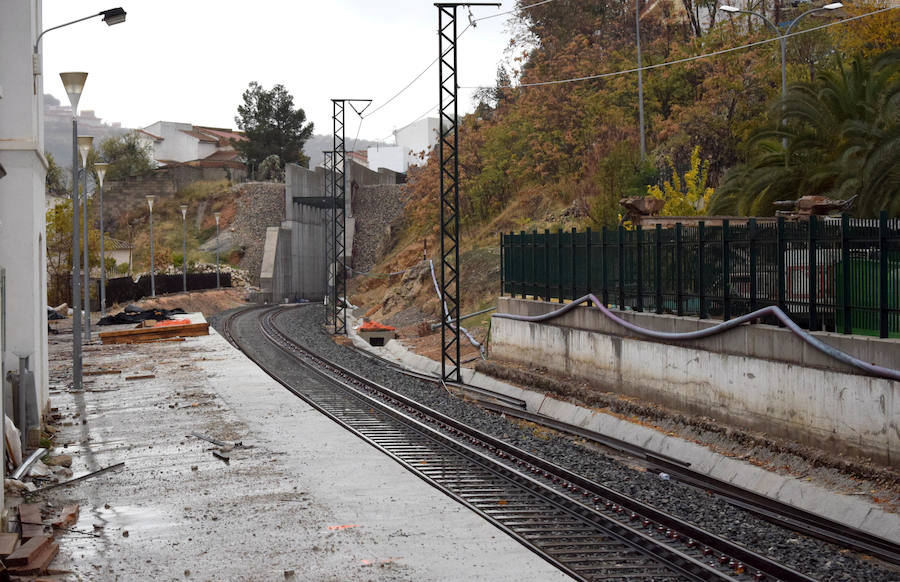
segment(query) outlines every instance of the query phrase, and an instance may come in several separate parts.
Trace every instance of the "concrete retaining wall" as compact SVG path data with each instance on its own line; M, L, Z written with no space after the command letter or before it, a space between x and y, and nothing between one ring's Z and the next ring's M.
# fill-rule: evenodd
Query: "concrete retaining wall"
M833 452L868 456L893 466L900 466L900 383L861 375L815 351L785 328L750 324L711 338L689 342L665 343L635 338L594 308L581 307L551 322L538 324L493 317L491 343L493 356L583 378L599 389L639 397L680 411L712 417L720 421L817 446ZM816 332L822 340L864 360L891 367L900 366L900 341ZM665 315L627 312L622 316L645 328L668 331L686 331L710 326L718 322ZM559 308L558 304L500 297L497 312L536 316Z

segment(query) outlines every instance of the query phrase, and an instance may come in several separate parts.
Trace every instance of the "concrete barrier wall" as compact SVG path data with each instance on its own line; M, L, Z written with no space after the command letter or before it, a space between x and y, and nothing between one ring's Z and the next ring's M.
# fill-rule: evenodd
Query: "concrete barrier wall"
M861 375L815 351L787 330L772 326L748 325L705 340L666 343L636 338L593 308L581 307L551 322L539 324L493 317L491 337L492 356L544 368L589 381L595 388L642 398L683 412L707 416L726 423L817 446L833 452L868 456L893 466L900 465L900 383ZM824 333L816 333L823 341L868 361L896 368L900 363L900 341ZM626 312L623 316L642 327L668 331L687 331L713 325L718 322L643 313ZM500 297L497 312L536 316L560 308L557 304Z

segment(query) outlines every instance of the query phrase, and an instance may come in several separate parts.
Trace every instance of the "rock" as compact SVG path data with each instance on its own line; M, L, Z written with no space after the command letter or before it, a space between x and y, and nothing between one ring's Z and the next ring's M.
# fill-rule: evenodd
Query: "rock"
M46 465L52 466L71 467L72 461L72 457L67 454L60 454L58 455L52 456L44 461Z
M26 483L16 479L6 478L4 481L4 489L7 494L17 495L29 491L33 491L36 487L31 483Z
M30 468L28 471L28 475L32 476L41 477L49 477L52 473L50 468L45 464L41 461L36 461Z
M70 468L66 467L52 467L53 474L57 477L63 478L67 479L73 477L73 472Z

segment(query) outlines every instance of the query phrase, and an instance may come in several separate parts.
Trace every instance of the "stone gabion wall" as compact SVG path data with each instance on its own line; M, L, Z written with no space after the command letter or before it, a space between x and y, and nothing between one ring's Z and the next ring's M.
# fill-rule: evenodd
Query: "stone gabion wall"
M356 221L353 245L352 267L357 271L365 272L371 269L385 250L393 229L397 228L401 223L406 203L405 186L400 184L361 186L352 198L353 212Z

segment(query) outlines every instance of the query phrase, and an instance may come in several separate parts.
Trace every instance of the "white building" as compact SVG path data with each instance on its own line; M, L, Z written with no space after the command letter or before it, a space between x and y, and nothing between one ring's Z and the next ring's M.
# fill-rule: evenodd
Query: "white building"
M148 146L156 164L163 165L206 160L225 161L235 161L239 159L239 154L232 145L232 140L239 141L245 140L243 133L224 128L215 128L176 122L158 121L137 131L142 143Z
M2 373L0 384L5 384L5 371L18 369L18 356L29 356L29 369L34 374L36 414L41 414L49 399L48 378L46 292L45 211L44 193L47 164L43 154L43 77L33 77L32 48L42 28L41 0L18 0L0 3L0 88L0 163L7 174L0 179L0 267L5 268L6 293L4 326L6 339L2 346Z
M395 142L395 146L376 146L368 148L368 167L376 171L380 168L386 168L398 172L405 173L410 166L424 165L428 153L438 141L439 133L439 118L429 117L412 123L393 132Z

